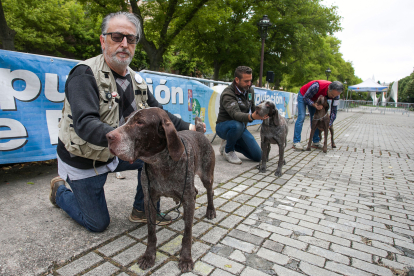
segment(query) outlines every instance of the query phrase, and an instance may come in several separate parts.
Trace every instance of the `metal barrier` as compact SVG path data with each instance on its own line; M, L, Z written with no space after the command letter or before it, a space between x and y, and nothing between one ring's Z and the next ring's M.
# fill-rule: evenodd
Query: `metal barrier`
M379 101L377 105L373 105L372 101L345 100L344 100L340 100L339 104L338 109L348 112L352 112L354 110L359 110L370 111L370 113L378 112L381 114L385 114L385 112L401 113L403 115L407 114L407 116L410 116L410 111L414 111L414 104L410 103L380 102Z

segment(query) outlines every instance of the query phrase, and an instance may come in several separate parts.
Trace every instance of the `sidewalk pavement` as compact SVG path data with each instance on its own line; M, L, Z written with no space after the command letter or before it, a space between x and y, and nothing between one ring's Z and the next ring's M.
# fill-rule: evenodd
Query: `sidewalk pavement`
M130 223L127 218L130 212L136 185L136 172L125 172L126 179L120 181L111 173L105 188L112 223L104 233L90 233L71 220L63 211L53 207L48 201L49 181L56 173L56 164L15 168L0 175L0 223L1 227L0 248L0 275L148 275L279 275L413 275L414 259L414 161L414 115L366 113L362 110L355 112L339 112L335 123L336 149L328 148L327 154L316 148L309 152L292 150L293 124L289 124L289 140L285 155L287 163L283 168L283 175L278 178L273 175L277 165L277 146L273 145L267 173L257 173L256 164L240 156L244 164L238 166L228 164L218 152L221 141L218 137L213 143L216 152L215 195L216 219L208 220L204 217L207 200L199 180L196 184L199 190L193 228L193 259L196 267L192 273L181 274L177 265L183 232L182 218L168 226L157 228L158 247L156 265L148 271L141 271L135 263L146 247L146 225ZM166 198L162 203L162 210L169 209L175 204ZM304 126L302 141L309 135L307 119ZM256 126L249 128L258 140L260 136Z

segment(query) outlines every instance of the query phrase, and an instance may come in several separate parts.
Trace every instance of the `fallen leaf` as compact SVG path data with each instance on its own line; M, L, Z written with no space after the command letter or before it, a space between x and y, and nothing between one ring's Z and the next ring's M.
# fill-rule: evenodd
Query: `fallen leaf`
M392 169L394 167L390 166L388 168Z
M229 264L226 264L225 267L230 268L233 266Z
M36 184L33 182L27 182L27 184L32 185Z

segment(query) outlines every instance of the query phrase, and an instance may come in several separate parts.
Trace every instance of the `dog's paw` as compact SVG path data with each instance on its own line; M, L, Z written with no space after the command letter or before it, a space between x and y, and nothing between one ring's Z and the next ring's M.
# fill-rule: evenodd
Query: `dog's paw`
M206 214L206 218L210 220L216 218L216 213L215 209L207 209Z
M282 174L281 170L278 169L277 171L276 169L275 176L279 177L283 175Z
M149 256L146 254L145 254L138 258L138 260L137 263L142 270L145 270L149 268L154 266L155 262L155 253L153 256Z
M192 259L190 257L189 259L185 258L180 258L178 265L178 267L181 271L182 272L188 272L193 270L194 268L194 263Z
M327 148L323 148L323 152L326 153L327 153Z
M308 147L307 146L306 151L311 151L311 149L312 148Z
M336 145L334 144L332 144L332 148L336 148Z

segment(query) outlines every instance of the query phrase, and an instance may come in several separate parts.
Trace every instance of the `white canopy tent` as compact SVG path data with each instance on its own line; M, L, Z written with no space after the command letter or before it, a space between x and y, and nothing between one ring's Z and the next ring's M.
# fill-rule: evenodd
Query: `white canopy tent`
M371 96L373 99L373 104L376 105L378 101L377 96L376 98L376 93L381 92L387 92L388 86L384 86L377 83L372 79L368 79L363 82L359 84L350 86L349 85L348 90L359 92L371 92Z

